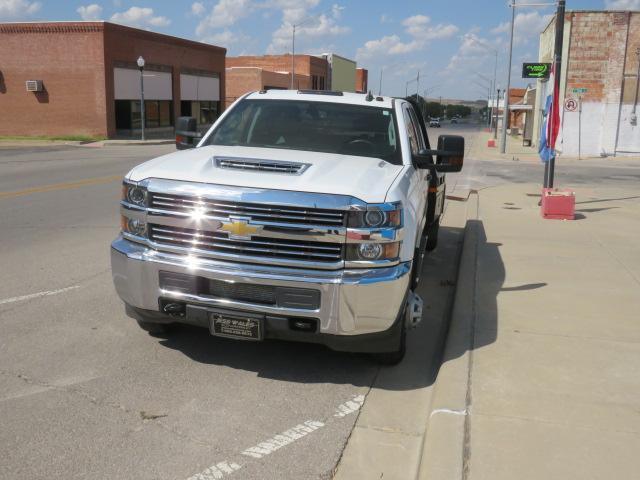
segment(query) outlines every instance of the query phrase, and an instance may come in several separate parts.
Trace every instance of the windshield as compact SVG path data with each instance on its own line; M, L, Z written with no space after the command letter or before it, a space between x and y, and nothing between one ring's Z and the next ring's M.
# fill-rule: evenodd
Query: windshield
M401 163L400 150L393 110L375 107L297 100L244 100L234 107L209 136L205 145L219 145L276 148L362 156L379 158L397 164Z

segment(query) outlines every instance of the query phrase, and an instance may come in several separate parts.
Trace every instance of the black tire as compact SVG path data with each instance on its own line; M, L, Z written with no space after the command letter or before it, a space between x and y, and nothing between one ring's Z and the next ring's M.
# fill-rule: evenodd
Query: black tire
M382 365L391 366L399 364L404 358L406 353L406 337L405 314L404 309L401 320L402 325L401 330L401 335L400 344L398 350L391 352L384 352L371 354L372 358L379 364Z
M426 255L427 241L426 237L421 237L421 242L419 246L415 249L412 269L411 276L411 290L415 290L419 284L424 263L424 259Z
M137 322L140 328L148 332L153 335L159 334L163 334L167 332L169 328L168 324L152 322L137 320Z
M426 251L433 251L437 247L438 243L439 230L440 222L440 217L428 227L427 232L427 238Z

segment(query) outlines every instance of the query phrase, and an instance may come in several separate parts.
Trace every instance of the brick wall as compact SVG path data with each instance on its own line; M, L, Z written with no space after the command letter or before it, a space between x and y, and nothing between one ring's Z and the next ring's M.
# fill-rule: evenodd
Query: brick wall
M289 89L291 82L291 76L286 73L281 73L269 71L256 67L235 67L226 69L226 88L225 99L227 107L233 103L239 97L248 92L257 91L270 87ZM296 87L302 89L307 89L311 88L311 78L307 75L300 75L296 74Z
M576 156L579 151L584 155L612 155L623 146L627 151L640 151L640 132L631 125L630 117L636 78L633 69L638 67L635 50L640 44L640 14L630 12L610 11L571 12L571 34L566 85L564 91L565 97L577 96L571 92L575 88L586 88L587 92L582 95L582 111L563 113L563 153Z
M0 113L0 135L48 136L78 134L103 136L107 134L103 54L103 28L101 23L69 23L60 24L0 24ZM25 80L42 80L46 91L39 93L26 92Z

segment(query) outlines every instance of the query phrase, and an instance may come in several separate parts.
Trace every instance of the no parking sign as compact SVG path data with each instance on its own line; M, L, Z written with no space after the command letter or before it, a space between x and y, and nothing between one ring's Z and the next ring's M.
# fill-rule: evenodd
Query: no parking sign
M572 112L576 111L578 108L578 100L574 98L567 98L564 103L565 111Z

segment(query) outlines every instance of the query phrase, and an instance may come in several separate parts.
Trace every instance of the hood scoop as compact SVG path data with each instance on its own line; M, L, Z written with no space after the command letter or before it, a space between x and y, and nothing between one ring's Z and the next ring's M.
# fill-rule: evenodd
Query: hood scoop
M291 175L300 175L311 165L306 163L289 162L285 161L245 158L223 157L214 157L215 164L218 168L225 169L243 170L252 171L258 171Z

